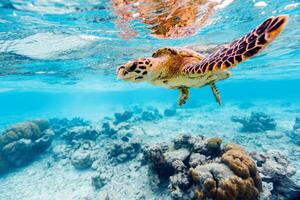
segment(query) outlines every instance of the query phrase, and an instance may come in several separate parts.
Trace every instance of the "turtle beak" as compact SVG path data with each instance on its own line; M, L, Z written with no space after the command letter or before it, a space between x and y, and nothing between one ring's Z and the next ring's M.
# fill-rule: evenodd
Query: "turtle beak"
M129 72L124 68L126 67L122 66L118 68L117 71L117 80L119 80L130 81L130 79L135 75L129 76L128 74Z
M125 74L126 76L125 71L125 66L122 66L118 68L117 71L117 80L122 80L124 77Z
M121 80L122 79L121 75L120 70L117 70L117 80Z

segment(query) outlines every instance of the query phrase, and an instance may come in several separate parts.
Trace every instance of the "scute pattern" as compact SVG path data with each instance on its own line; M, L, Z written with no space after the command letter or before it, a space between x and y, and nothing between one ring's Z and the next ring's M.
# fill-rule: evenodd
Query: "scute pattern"
M189 49L182 47L163 47L165 48L161 48L155 51L152 55L153 58L157 58L161 56L171 55L175 56L190 57L195 57L201 60L203 57L198 53L190 49Z
M245 60L255 55L275 38L282 31L284 27L287 22L287 16L282 15L284 16L272 17L269 18L256 28L245 36L238 39L233 42L227 47L223 47L215 52L211 54L200 62L196 64L190 64L183 68L183 74L188 75L193 75L202 74L210 71L219 70L224 70L228 68L232 67Z

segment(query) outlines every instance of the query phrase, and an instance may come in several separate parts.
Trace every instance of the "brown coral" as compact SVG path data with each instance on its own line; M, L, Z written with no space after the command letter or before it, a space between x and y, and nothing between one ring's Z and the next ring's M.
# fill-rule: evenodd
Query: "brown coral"
M257 172L256 164L255 163L247 153L239 146L235 144L229 144L225 146L225 152L222 156L221 160L238 176L243 178L254 177L256 176Z
M260 191L262 191L262 186L261 179L257 171L256 164L246 152L243 148L238 145L234 144L229 144L225 146L225 152L222 156L221 158L222 162L226 164L236 175L244 179L251 178L258 189Z
M252 200L257 198L259 193L258 188L254 187L254 183L252 179L251 178L245 179L235 176L233 176L233 177L221 182L218 189L217 188L216 199L219 200L232 200L239 199L248 200Z
M197 187L194 189L194 194L196 199L199 200L205 199L204 198L204 194L201 190L201 188Z
M248 200L253 200L257 198L259 194L259 190L255 186L254 180L251 178L244 179L233 174L231 170L226 166L222 164L210 165L212 164L207 164L191 171L191 175L198 186L194 191L194 195L197 200L202 200L210 198L217 200L235 200L239 199Z
M48 124L47 125L48 122L44 120L36 120L34 121L27 122L16 124L14 125L4 132L0 137L0 147L2 147L14 141L16 141L22 138L35 140L41 137L42 135L42 133L41 132L47 128Z
M185 136L174 142L175 150L171 148L166 149L162 154L163 158L166 155L178 155L173 152L181 152L181 155L188 155L187 150L190 152L189 157L185 156L182 156L180 170L170 170L166 168L163 169L160 164L151 162L160 170L156 170L160 178L162 175L170 181L169 188L177 190L171 190L171 196L174 199L190 199L190 191L193 191L194 197L193 199L202 200L212 199L217 200L256 200L262 190L262 182L254 162L243 148L235 144L229 144L222 148L221 147L222 140L218 138L213 138L207 139L194 137L196 138L193 138ZM204 159L194 158L196 154L204 157ZM174 159L165 159L169 161ZM184 187L180 186L184 183ZM194 148L189 148L191 146ZM185 176L180 175L185 174Z
M192 179L198 188L194 190L195 199L202 200L209 198L217 200L235 200L239 199L248 200L252 200L257 199L259 193L262 189L262 183L255 164L254 162L246 152L243 148L235 144L230 144L225 146L224 153L221 158L222 163L211 163L203 165L199 165L195 168L190 170L190 174Z
M18 167L28 162L33 159L35 155L39 154L50 146L52 139L52 131L45 131L48 127L48 120L36 120L32 121L16 124L12 126L1 134L0 135L0 174L5 172L11 168Z
M195 182L199 182L200 180L200 173L199 175L195 169L191 169L190 171L190 175L191 175L193 181Z

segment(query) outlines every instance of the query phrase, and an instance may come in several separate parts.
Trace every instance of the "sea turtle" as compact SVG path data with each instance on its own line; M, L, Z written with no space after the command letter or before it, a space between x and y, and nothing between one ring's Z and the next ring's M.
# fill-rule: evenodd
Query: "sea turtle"
M128 62L117 69L117 75L119 79L131 82L148 82L154 85L174 89L179 89L179 96L178 105L181 106L186 102L189 97L189 88L199 88L208 85L210 86L217 102L221 105L221 98L214 82L229 78L232 74L227 69L231 68L243 61L253 56L275 39L284 28L288 20L287 15L282 15L275 17L271 17L266 20L249 33L226 46L221 48L207 56L205 58L195 51L186 48L170 47L162 48L155 51L151 58L139 58Z

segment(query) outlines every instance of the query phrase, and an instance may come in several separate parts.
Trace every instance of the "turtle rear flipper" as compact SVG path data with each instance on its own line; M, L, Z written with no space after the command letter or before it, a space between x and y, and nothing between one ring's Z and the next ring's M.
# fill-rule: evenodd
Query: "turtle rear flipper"
M215 84L215 82L211 82L213 83L210 83L210 86L212 90L214 96L218 104L221 106L221 97L217 88Z
M201 61L195 64L188 65L183 68L183 73L189 76L197 76L209 72L218 70L222 70L230 68L247 59L257 54L260 50L264 48L278 36L284 28L289 18L285 15L276 17L271 17L269 18L256 28L245 36L241 37L240 39L236 40L226 47L223 47L208 56Z

